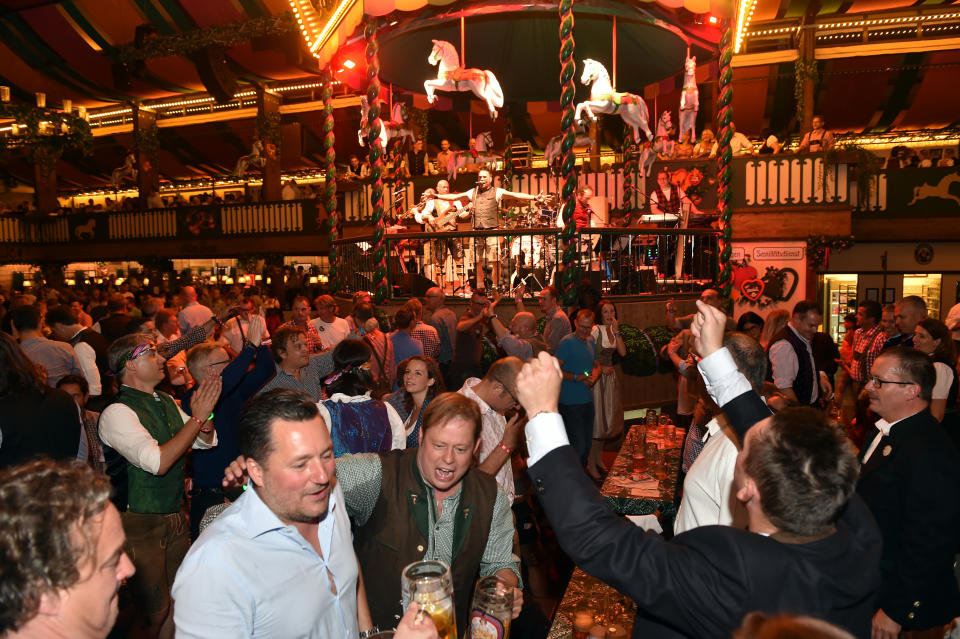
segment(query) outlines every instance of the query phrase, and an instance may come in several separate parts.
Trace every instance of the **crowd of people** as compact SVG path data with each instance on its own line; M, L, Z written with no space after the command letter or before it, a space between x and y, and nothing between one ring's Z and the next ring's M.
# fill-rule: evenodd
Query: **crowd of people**
M614 302L605 300L567 315L550 285L538 292L542 330L519 290L511 299L476 290L459 318L436 287L387 316L361 291L344 314L332 295L294 296L287 321L270 321L253 295L226 296L213 287L184 286L172 299L142 293L134 316L130 298L119 292L82 299L12 294L0 324L0 515L6 523L0 538L0 632L4 636L107 636L118 614L120 584L127 583L138 632L148 636L365 637L391 627L401 639L439 636L429 617L401 607L401 571L412 562L429 558L447 563L460 634L468 628L473 587L479 577L495 576L513 592L513 618L524 613L525 576L520 547L538 527L534 498L570 559L637 602L634 636L750 636L770 615L807 615L839 626L820 636L896 637L900 631L931 631L960 614L960 595L952 570L960 508L957 497L956 354L950 329L927 316L921 299L908 296L888 310L864 301L841 349L817 331L821 318L816 305L801 301L787 314L727 316L719 292L704 290L696 314L681 317L670 302L666 320L679 334L664 350L679 371L677 421L687 427L682 497L671 541L620 520L598 496L605 444L622 436L625 418L618 361L627 355ZM484 366L485 343L498 355ZM531 628L516 620L516 637Z

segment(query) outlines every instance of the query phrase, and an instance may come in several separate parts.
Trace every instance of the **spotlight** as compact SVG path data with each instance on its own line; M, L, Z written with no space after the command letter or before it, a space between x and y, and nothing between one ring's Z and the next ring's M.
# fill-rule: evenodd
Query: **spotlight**
M716 16L710 15L708 19L708 21L711 25L715 25L719 23L719 20Z

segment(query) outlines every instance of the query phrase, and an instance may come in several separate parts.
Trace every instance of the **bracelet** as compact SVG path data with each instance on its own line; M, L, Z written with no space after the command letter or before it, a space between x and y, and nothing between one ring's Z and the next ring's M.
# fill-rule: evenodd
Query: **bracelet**
M214 427L205 428L201 427L198 432L205 433L210 433L214 431Z
M359 632L359 639L366 639L367 637L371 637L381 632L377 626L373 626L370 630Z
M623 338L622 337L621 333L615 333L614 338L615 336L615 339L619 338Z
M196 423L200 429L201 432L209 432L213 429L204 430L203 426L204 422L195 416L191 416L187 422L191 421Z
M498 443L498 447L508 454L508 456L512 456L512 450L508 447L502 442L502 441Z

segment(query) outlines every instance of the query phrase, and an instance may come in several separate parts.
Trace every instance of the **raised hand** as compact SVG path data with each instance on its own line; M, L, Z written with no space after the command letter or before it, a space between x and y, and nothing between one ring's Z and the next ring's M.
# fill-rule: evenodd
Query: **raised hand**
M542 351L537 358L530 360L524 364L516 379L517 391L517 399L524 408L528 417L532 418L540 412L558 412L558 402L561 384L563 378L559 361L548 353Z
M696 303L698 311L693 320L690 328L694 338L694 349L701 358L705 358L722 347L723 338L728 318L724 312L697 299Z
M212 412L220 396L222 385L222 379L220 375L212 374L200 380L191 402L193 416L204 422Z
M247 468L246 459L243 455L239 456L226 467L221 485L225 488L236 488L240 486L246 481L247 475Z

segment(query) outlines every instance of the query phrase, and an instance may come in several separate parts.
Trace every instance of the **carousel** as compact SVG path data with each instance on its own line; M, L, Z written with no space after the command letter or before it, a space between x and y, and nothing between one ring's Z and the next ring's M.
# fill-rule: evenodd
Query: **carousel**
M723 87L714 78L723 78L717 59L732 10L725 2L650 3L603 0L579 3L513 2L341 2L327 19L309 1L290 0L307 45L332 78L345 70L337 67L363 50L363 65L349 74L365 80L359 140L368 148L372 232L368 237L331 239L348 276L339 280L346 289L369 289L381 300L395 293L394 286L416 295L434 284L465 297L478 288L510 294L522 286L535 290L552 282L572 304L581 285L592 282L599 293L650 293L666 282L677 292L715 284L725 233L688 231L691 209L701 214L693 200L640 215L649 193L647 177L660 146L680 131L695 140L698 127L713 126L713 109L720 109L719 132L722 143L725 132ZM434 178L397 179L396 165L418 138L442 149ZM547 130L551 119L558 134L534 141L545 150L542 162L531 154L531 132ZM659 84L682 84L679 104L657 100ZM408 116L412 110L429 112L429 134ZM698 82L709 84L708 99L701 98ZM723 197L715 206L723 226ZM448 139L463 149L447 151Z

